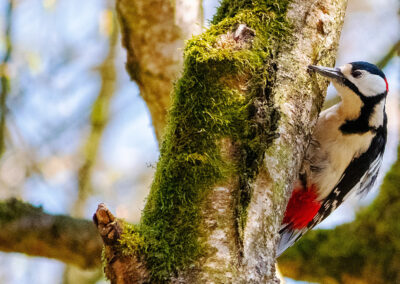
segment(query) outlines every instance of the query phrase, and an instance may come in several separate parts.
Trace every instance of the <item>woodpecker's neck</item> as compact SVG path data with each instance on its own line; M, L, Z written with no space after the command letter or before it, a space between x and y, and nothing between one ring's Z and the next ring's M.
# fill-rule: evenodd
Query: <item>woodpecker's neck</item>
M351 91L347 90L340 90L343 92L339 92L339 96L341 97L341 102L339 106L339 111L341 115L341 117L345 118L345 120L353 120L357 119L360 115L361 110L364 104L361 99L361 98L351 93Z
M371 131L375 131L384 124L385 102L385 94L378 95L373 97L361 97L353 93L349 90L341 90L345 91L340 94L342 101L339 107L340 114L345 118L345 122L339 127L343 134L362 134Z

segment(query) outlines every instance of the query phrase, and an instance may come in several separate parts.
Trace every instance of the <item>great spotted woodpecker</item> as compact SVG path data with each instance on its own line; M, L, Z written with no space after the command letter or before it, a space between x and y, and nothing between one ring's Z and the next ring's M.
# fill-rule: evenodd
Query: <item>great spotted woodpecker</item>
M310 143L305 155L302 169L287 206L280 231L281 237L277 252L278 256L299 239L305 233L321 222L349 197L354 194L359 195L366 194L372 187L377 177L385 147L387 132L387 118L385 110L385 103L388 90L388 84L384 73L374 65L366 62L353 62L337 68L330 68L310 65L308 69L325 77L332 82L341 98L341 102L322 112L319 117Z

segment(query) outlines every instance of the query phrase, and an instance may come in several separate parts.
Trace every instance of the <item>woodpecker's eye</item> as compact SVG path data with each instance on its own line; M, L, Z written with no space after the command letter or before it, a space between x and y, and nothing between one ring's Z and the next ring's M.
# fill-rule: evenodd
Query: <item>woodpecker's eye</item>
M352 75L354 78L358 78L363 74L361 72L356 70L357 71L353 71L352 74Z

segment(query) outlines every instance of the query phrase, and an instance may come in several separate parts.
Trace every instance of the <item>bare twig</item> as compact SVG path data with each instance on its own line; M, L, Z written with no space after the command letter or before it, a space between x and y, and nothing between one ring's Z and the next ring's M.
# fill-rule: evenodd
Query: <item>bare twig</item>
M5 150L6 119L7 109L6 102L8 94L10 90L10 82L7 68L11 57L12 47L11 34L12 22L12 18L14 2L13 0L9 0L7 8L6 17L6 28L5 35L6 47L6 51L1 63L0 64L0 79L1 83L0 106L0 159Z
M387 53L376 65L380 68L382 69L383 68L389 63L391 59L395 57L400 55L400 40L398 40Z
M114 15L113 17L112 30L109 41L109 51L106 58L99 68L99 70L102 80L102 84L98 96L93 104L91 115L91 127L89 135L85 143L84 150L84 161L78 172L78 179L79 187L78 198L75 204L72 214L75 216L81 216L87 198L92 191L91 182L92 171L97 159L101 140L105 129L109 120L110 104L112 98L115 92L116 79L115 60L115 56L118 36L117 25Z

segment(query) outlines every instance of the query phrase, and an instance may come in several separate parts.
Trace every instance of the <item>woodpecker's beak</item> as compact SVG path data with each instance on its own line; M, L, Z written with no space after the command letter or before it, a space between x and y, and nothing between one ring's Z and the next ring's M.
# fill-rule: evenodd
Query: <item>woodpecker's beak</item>
M339 68L332 68L320 66L310 65L309 64L308 69L316 72L329 79L335 79L336 81L343 82L345 78L343 74Z

